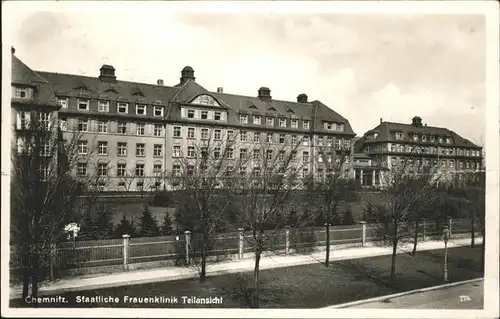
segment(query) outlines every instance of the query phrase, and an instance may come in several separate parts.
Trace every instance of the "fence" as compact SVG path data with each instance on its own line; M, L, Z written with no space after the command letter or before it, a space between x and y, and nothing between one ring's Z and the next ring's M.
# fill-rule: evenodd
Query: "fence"
M200 234L192 234L187 230L183 235L171 236L132 238L126 234L122 239L112 239L85 241L71 241L57 244L52 246L52 263L47 271L52 277L57 276L57 271L62 270L109 266L122 266L126 271L131 265L149 262L162 261L168 261L175 265L185 265L194 259L199 258L202 250L202 244L206 245L208 257L224 258L234 256L240 259L246 254L253 252L255 247L258 243L251 232L246 232L241 228L235 232L219 233L205 241ZM326 227L310 227L308 228L287 228L263 232L264 240L267 250L279 251L285 254L292 253L310 253L318 247L325 246L326 242ZM361 222L357 225L335 226L330 226L330 244L334 246L341 245L356 245L363 246L369 243L383 243L386 236L392 229L393 225L374 225ZM471 233L471 219L450 219L434 221L420 221L418 227L418 240L441 237L443 228L446 224L453 234ZM11 247L10 269L14 271L20 269L22 255L15 247ZM414 225L407 230L410 234L414 232ZM476 226L476 231L480 229Z

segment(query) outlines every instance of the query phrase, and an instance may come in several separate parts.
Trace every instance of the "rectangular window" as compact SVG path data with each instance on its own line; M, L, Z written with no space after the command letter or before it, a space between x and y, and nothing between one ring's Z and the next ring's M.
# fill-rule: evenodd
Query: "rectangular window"
M163 107L161 106L154 106L154 116L159 117L163 116Z
M191 127L188 127L187 132L187 138L193 139L194 137L195 139L195 128Z
M188 110L187 111L187 117L190 118L194 118L195 116L195 110L190 109Z
M160 144L155 144L154 147L153 152L153 156L156 157L161 157L162 155L162 145Z
M446 137L446 142L447 144L451 144L451 137Z
M155 124L154 127L154 135L155 137L159 137L163 136L163 126L160 124Z
M120 102L118 102L117 105L117 109L118 113L128 113L128 103Z
M240 131L240 141L245 142L247 141L247 132L245 131Z
M308 120L304 120L303 123L303 129L309 129L309 121Z
M78 145L77 150L78 148L78 154L87 154L88 150L88 145L87 141L79 141L77 145Z
M243 167L240 167L239 172L240 175L242 176L246 174L247 168L245 166L241 166Z
M108 122L106 121L99 121L98 124L98 132L101 133L107 133L108 129Z
M291 139L291 143L292 145L296 145L297 143L297 137L296 135L292 135Z
M271 133L267 133L267 140L266 138L267 143L272 143L273 141L273 134Z
M309 145L309 136L304 136L303 139L303 145Z
M273 155L273 151L271 150L266 150L266 158L268 161L272 160Z
M50 129L50 113L46 112L40 112L39 115L39 120L40 126L44 129Z
M294 119L292 119L291 122L291 127L294 128L298 128L298 120Z
M118 134L126 134L127 130L127 123L123 122L119 122L118 125Z
M98 103L98 111L101 112L109 112L109 103L110 105L109 101L103 101L99 100Z
M285 134L280 134L279 137L279 142L280 144L284 144L285 142Z
M126 164L122 163L121 163L117 165L117 176L122 177L126 176Z
M450 168L453 168L454 166L453 160L449 160L448 162L450 163L448 163Z
M153 175L157 177L162 175L162 164L154 164L153 167Z
M214 150L214 154L213 152L214 159L219 159L221 155L221 149L220 147L216 147Z
M58 102L58 103L61 107L62 108L68 108L68 98L64 97L59 97L57 98Z
M193 146L188 146L187 151L187 157L192 158L196 157L195 156L195 147Z
M260 175L260 167L256 166L258 167L254 167L252 171L252 175L256 177Z
M136 146L136 156L141 156L139 157L145 156L145 144L143 143L137 143Z
M309 172L309 168L307 167L303 167L302 172L302 177L304 178L308 176Z
M201 139L208 139L209 137L209 129L207 128L202 128L201 131Z
M143 177L145 172L144 171L144 167L145 165L141 163L137 163L139 164L136 164L135 175L141 177Z
M255 115L253 117L253 124L257 125L261 125L261 116Z
M107 176L107 166L109 165L100 163L99 165L98 163L98 175L102 177L103 176Z
M285 152L284 150L280 150L279 153L278 158L281 162L282 161L285 159Z
M260 156L260 150L258 149L254 149L253 152L253 160L259 160Z
M61 131L67 131L67 120L64 119L60 119L60 127Z
M181 149L180 145L174 145L173 148L173 157L180 157L181 155Z
M174 177L180 177L181 175L181 168L179 164L174 164L173 167L172 172Z
M127 154L127 143L122 142L118 142L120 143L117 143L117 154L120 156L126 156Z
M31 89L27 88L15 88L15 97L19 99L30 99L31 97Z
M241 150L240 148L240 158L241 160L246 159L247 155L247 150L246 148L242 148Z
M43 143L43 145L40 150L40 156L45 157L50 156L51 151L51 147L50 143Z
M434 136L430 136L430 142L434 142L435 141L435 137Z
M322 146L323 144L324 137L322 136L318 136L317 139L317 144L318 146Z
M441 137L439 137L438 140L439 143L443 143L443 138Z
M89 108L89 99L78 99L78 110L88 110Z
M270 117L267 117L266 120L266 125L270 126L274 126L274 118Z
M468 160L466 163L466 168L469 169L470 167L470 163Z
M208 111L201 111L201 119L208 119Z
M260 142L260 133L256 132L254 132L253 137L253 141L256 143Z
M81 177L86 176L87 174L87 163L78 163L77 166L77 175Z
M226 158L231 159L235 158L234 157L234 149L232 148L228 148L226 154Z
M303 151L303 155L302 158L303 162L308 162L309 160L309 152L307 151Z
M18 113L18 129L22 129L23 130L28 128L30 123L30 112L20 111Z
M222 138L222 131L219 129L215 129L214 132L214 139L217 140L221 140Z
M286 127L286 119L282 118L279 118L279 126L282 127Z
M98 154L101 155L107 155L108 143L109 142L103 141L99 141L98 144Z
M180 138L181 136L181 127L177 126L176 125L173 129L173 137L176 138Z
M227 139L231 141L234 139L234 131L230 130L228 130L227 133Z
M459 164L460 169L463 169L464 167L464 162L462 161L460 161Z
M402 140L403 138L403 133L399 132L397 132L396 135L395 134L397 140Z
M78 131L83 132L87 132L88 130L88 121L86 120L79 120L78 125Z
M248 122L248 116L246 115L241 115L240 113L240 123L243 124L247 124Z
M137 104L136 107L136 114L139 115L146 115L146 105L141 104Z
M221 114L221 112L214 112L214 120L216 121L220 121L222 119Z
M139 124L138 122L136 129L136 134L141 136L145 135L145 124Z
M427 135L422 135L422 141L426 142L428 139L427 140Z

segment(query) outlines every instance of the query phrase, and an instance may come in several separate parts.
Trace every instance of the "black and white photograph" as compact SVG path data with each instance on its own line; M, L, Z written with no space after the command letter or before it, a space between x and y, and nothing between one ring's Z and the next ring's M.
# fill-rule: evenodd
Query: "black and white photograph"
M499 4L495 1L362 1L123 1L7 1L2 3L2 316L170 317L463 318L494 318L499 316Z

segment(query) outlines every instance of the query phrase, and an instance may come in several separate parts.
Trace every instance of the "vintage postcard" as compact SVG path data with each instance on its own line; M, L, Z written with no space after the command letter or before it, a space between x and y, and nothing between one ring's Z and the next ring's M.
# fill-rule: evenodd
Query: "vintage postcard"
M395 318L490 318L499 317L499 3L492 1L457 2L339 1L182 1L100 1L3 2L2 171L2 316L166 317Z

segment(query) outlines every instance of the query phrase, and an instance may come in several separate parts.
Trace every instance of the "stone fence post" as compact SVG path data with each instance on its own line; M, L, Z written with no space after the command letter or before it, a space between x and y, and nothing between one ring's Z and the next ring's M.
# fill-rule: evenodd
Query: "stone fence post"
M289 226L285 226L285 254L288 255L290 251L290 228Z
M366 245L366 223L367 222L363 221L358 222L362 225L362 247L365 247Z
M123 261L124 269L127 270L128 270L129 258L129 253L130 235L126 234L124 234L123 236L122 234L123 242Z
M190 252L191 236L191 232L188 230L187 230L183 233L185 233L185 251L186 265L188 265L190 264L190 260L189 256Z
M243 259L244 249L244 229L242 228L238 228L238 245L239 249L238 254L238 259Z
M449 231L449 236L453 235L452 234L452 217L448 216L447 219L447 223Z

